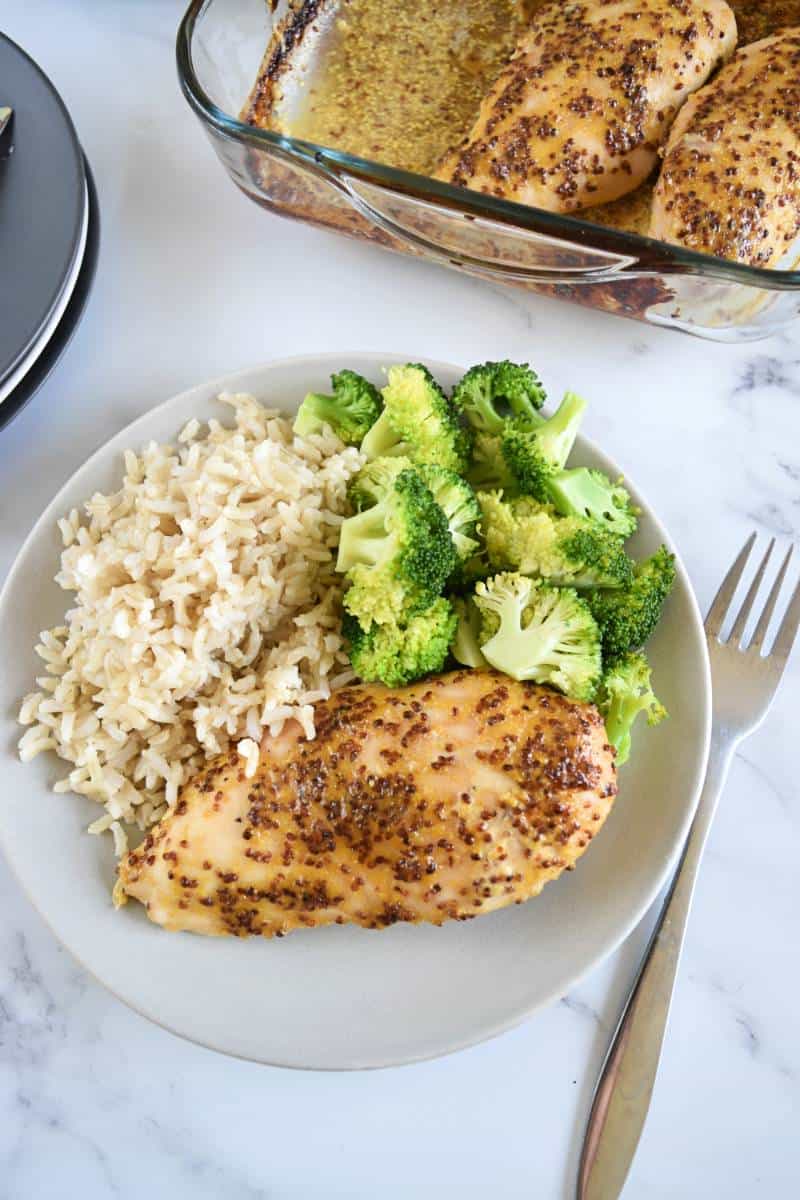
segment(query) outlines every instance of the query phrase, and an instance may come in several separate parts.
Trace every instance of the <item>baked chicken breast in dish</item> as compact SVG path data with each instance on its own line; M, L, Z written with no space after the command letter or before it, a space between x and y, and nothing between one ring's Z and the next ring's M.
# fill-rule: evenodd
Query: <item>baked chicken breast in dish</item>
M722 0L554 0L537 12L509 62L482 104L477 121L465 140L446 156L436 173L438 179L554 212L567 212L608 202L636 189L656 166L658 152L681 105L735 49L737 25L731 8Z
M650 230L651 236L695 250L761 267L779 263L800 236L800 26L741 48L712 82L691 97L677 118L667 143L663 166L655 191Z
M256 773L247 778L244 759L235 751L214 761L184 788L175 807L121 863L115 898L133 897L143 903L151 920L165 928L214 935L282 935L298 928L349 922L378 929L400 921L435 923L471 917L535 897L546 883L574 866L606 819L617 791L614 757L598 710L531 683L519 683L497 672L462 670L398 689L358 684L338 691L315 708L316 738L307 741L296 721L289 721L277 737L264 736Z

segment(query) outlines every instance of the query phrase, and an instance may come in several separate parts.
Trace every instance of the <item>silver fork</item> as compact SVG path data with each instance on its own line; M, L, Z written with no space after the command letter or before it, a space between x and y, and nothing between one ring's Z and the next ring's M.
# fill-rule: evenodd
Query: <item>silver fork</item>
M767 634L792 555L791 547L784 558L750 640L745 645L744 634L776 541L772 538L725 640L721 634L757 537L753 532L730 568L709 610L705 623L713 686L713 715L710 753L705 783L687 842L635 982L614 1035L596 1087L582 1149L577 1188L577 1200L616 1200L624 1186L646 1119L658 1067L697 874L706 840L736 746L762 723L772 703L800 626L800 582L795 589L769 651L765 652Z

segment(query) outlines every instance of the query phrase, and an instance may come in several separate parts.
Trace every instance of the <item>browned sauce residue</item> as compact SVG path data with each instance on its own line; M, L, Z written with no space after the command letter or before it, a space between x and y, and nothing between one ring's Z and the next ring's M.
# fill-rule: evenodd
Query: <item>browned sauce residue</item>
M303 0L295 5L293 18L273 40L243 116L250 123L420 173L430 173L446 148L459 142L470 127L489 88L510 57L520 33L545 0L441 0L433 4L410 0L399 6L389 0ZM800 25L800 0L729 0L737 21L739 47L764 38L784 26ZM630 232L647 234L655 181L652 177L626 196L582 211L589 221Z
M383 163L423 173L429 172L450 144L455 131L465 128L512 50L524 15L520 0L405 0L401 5L389 0L314 0L303 5L269 51L245 117L253 124Z

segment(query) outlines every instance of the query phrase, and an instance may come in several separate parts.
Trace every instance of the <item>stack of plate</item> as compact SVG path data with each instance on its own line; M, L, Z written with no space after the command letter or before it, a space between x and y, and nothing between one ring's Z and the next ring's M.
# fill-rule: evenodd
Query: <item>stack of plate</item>
M0 138L0 429L7 424L34 395L64 350L80 320L94 275L99 237L97 198L91 173L67 111L50 81L25 53L6 37L0 35L0 105L13 108L12 118Z

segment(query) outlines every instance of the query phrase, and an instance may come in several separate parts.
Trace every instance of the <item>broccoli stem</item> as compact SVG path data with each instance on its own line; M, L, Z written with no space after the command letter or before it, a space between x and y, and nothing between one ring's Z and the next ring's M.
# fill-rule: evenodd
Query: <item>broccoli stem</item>
M324 424L335 430L337 426L338 412L333 398L319 393L308 393L305 398L294 422L293 430L297 435L305 437L320 432L320 426Z
M566 392L557 411L536 430L536 439L544 456L556 470L561 470L565 464L574 444L587 403L574 392Z
M576 516L597 521L610 532L626 538L635 531L637 520L628 493L620 483L615 484L600 472L584 467L561 471L552 476L547 485L548 496L559 513L564 516Z
M342 526L336 566L336 571L343 574L359 563L370 565L376 564L391 553L392 540L386 528L387 504L385 500L347 519Z
M474 669L485 668L489 665L480 647L481 614L471 597L454 597L452 603L458 618L458 623L451 650L452 655L459 664Z
M369 460L381 457L405 455L409 449L408 445L399 439L389 420L388 412L384 410L369 431L361 444L361 450Z

